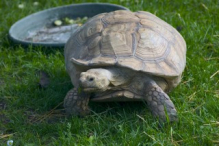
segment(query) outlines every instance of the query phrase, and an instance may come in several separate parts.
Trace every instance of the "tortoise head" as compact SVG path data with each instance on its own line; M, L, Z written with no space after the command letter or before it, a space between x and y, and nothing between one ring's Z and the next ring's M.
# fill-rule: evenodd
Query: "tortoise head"
M82 87L84 91L89 92L105 91L110 88L109 87L110 81L109 82L110 72L108 70L104 69L89 69L88 71L84 72L81 73L80 76L79 82L81 87Z

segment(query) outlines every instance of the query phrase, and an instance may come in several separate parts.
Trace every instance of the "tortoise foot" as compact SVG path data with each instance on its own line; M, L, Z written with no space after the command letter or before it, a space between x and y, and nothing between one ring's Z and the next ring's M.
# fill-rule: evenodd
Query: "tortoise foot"
M67 94L64 100L64 106L65 110L68 115L73 115L84 116L88 115L90 111L88 105L89 100L89 96L85 93L80 93L78 92L78 88L74 88L70 90Z
M178 119L177 112L173 103L169 97L158 85L154 84L152 84L152 85L146 96L146 100L148 104L149 108L154 116L160 118L158 119L165 122L166 121L174 122L172 121L178 121Z

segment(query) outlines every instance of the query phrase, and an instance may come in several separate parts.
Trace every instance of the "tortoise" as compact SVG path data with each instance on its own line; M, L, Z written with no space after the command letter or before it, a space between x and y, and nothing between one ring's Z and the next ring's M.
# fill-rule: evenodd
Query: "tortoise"
M67 42L64 51L66 69L74 86L67 94L64 100L64 107L67 114L84 116L88 114L90 110L88 106L89 101L103 102L118 101L143 101L147 102L149 108L154 116L163 121L169 120L174 121L178 120L177 112L173 103L167 94L179 84L181 80L181 76L186 64L186 44L183 38L177 30L167 23L149 12L142 11L134 12L122 10L112 12L99 14L91 18L82 26L75 31Z

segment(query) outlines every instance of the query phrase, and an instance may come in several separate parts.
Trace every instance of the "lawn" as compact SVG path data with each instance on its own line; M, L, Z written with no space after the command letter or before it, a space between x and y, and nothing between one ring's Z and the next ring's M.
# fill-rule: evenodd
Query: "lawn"
M32 13L49 8L64 5L71 4L73 0L53 0L47 1L43 0L39 0L39 5L33 5L34 0L1 0L0 3L0 146L6 145L7 140L12 139L15 146L44 146L93 145L127 145L131 146L144 145L189 145L194 146L203 145L207 146L215 145L219 145L219 12L219 0L182 0L174 1L166 0L162 1L154 0L95 0L91 1L87 0L74 0L74 3L89 2L106 2L123 5L133 11L142 10L151 12L167 22L177 29L185 39L187 46L187 63L183 75L181 84L173 91L169 94L178 111L179 118L179 122L173 123L160 124L157 120L153 118L145 103L91 103L92 113L88 116L83 118L75 117L67 117L64 112L62 103L67 91L73 87L65 70L64 62L63 49L51 49L40 47L23 47L18 45L14 45L8 38L8 33L10 26L18 20ZM40 71L46 72L50 79L50 83L46 89L39 88ZM22 9L18 7L21 3L25 5Z

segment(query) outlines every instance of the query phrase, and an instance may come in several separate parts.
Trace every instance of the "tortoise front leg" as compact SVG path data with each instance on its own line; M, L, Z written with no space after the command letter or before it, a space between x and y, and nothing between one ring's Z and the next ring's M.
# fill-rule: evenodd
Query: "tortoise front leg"
M68 115L75 115L84 116L88 114L89 114L89 109L88 105L89 99L89 95L83 92L79 92L78 88L74 88L70 90L67 94L64 100L64 106L65 110Z
M149 108L154 116L158 117L160 120L164 121L168 120L167 119L166 115L167 116L169 117L169 121L176 121L178 120L177 116L177 112L173 103L167 94L153 81L149 82L147 82L146 86L147 92L145 98L149 107Z

